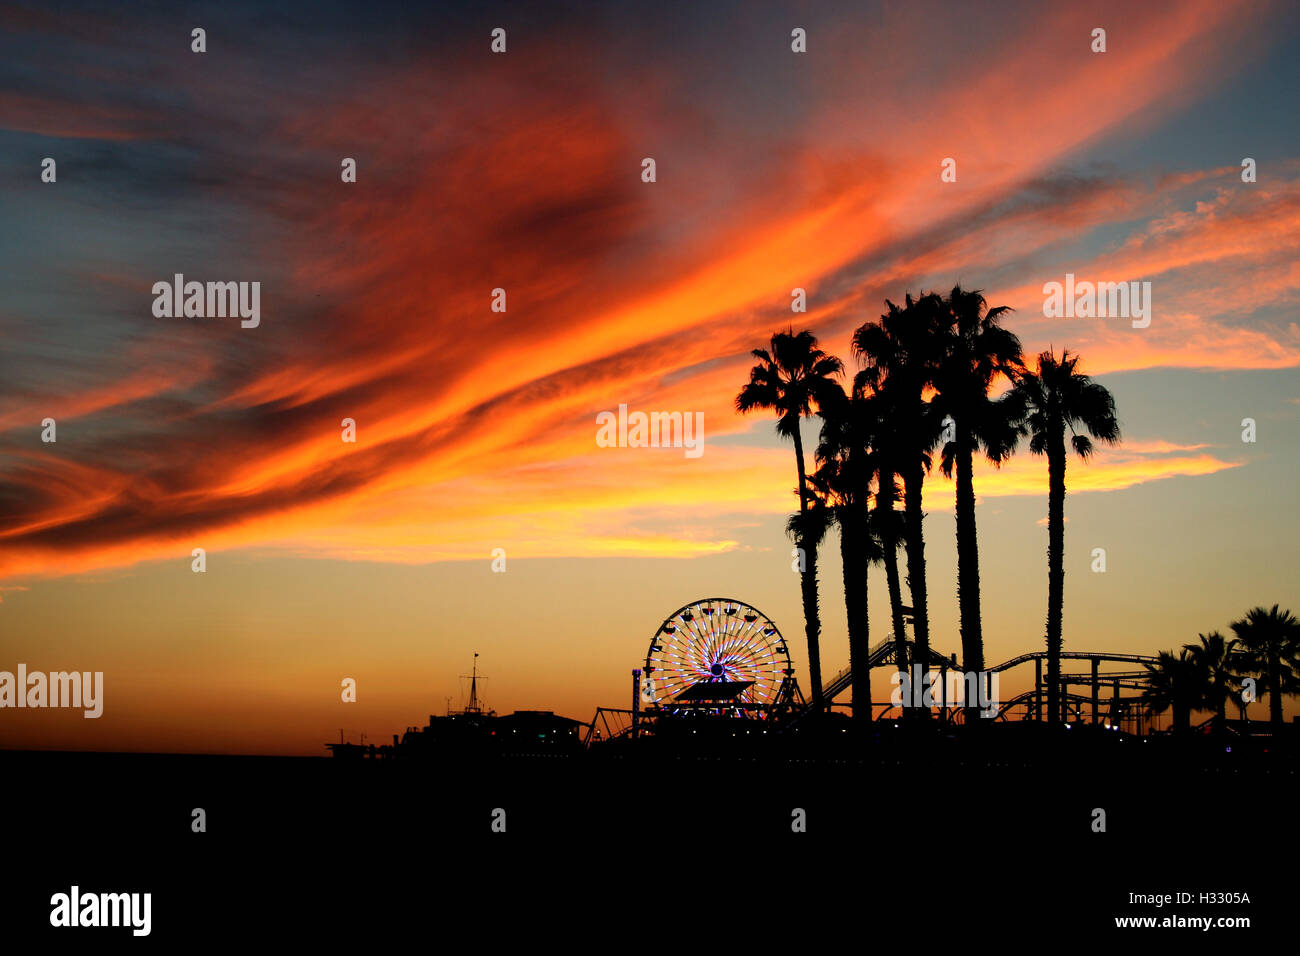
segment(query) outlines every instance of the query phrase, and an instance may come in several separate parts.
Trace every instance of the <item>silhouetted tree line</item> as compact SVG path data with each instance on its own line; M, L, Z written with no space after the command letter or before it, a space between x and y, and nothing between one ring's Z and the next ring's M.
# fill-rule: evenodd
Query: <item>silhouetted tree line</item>
M810 330L773 333L768 348L751 352L757 361L735 401L740 413L769 409L777 415L777 432L795 445L798 509L786 526L805 563L800 579L813 707L824 709L819 648L821 626L817 572L819 549L832 525L838 526L851 661L865 661L869 650L868 566L884 564L890 611L889 624L900 671L908 669L905 621L912 619L916 663L924 677L931 651L922 512L922 485L936 464L955 484L958 607L963 671L984 671L979 568L973 465L977 455L999 466L1026 440L1031 453L1045 457L1048 469L1048 578L1046 622L1048 720L1063 721L1060 678L1063 618L1065 477L1070 451L1086 463L1097 441L1118 444L1121 435L1112 394L1080 371L1078 354L1044 351L1027 367L1018 337L1000 324L1008 307L989 307L981 293L956 287L948 294L907 295L901 306L886 299L886 313L854 330L851 345L858 367L848 389L841 384L845 363L823 351ZM1281 626L1261 608L1248 613L1227 656L1235 667L1258 667L1260 688L1279 689L1271 697L1275 723L1281 721L1280 696L1298 690L1296 638L1268 637ZM1221 669L1207 686L1204 669L1212 651L1188 649L1178 658L1164 654L1152 668L1152 703L1182 711L1218 701L1221 686L1240 687ZM871 722L869 669L861 666L852 670L853 721L861 726ZM815 415L822 421L812 472L808 472L799 422ZM1197 660L1195 678L1171 679L1188 658ZM1165 698L1154 690L1167 675L1180 691ZM911 607L903 605L903 583L907 585Z
M1148 664L1148 687L1143 694L1157 713L1172 709L1174 733L1184 734L1190 731L1192 711L1208 711L1216 717L1215 729L1224 729L1228 702L1233 702L1244 719L1246 705L1263 693L1269 694L1269 720L1274 735L1282 726L1282 696L1300 693L1300 623L1292 613L1274 604L1271 609L1256 607L1230 626L1235 638L1227 639L1219 631L1198 635L1198 643L1185 644L1176 656L1172 651L1160 651L1154 664Z

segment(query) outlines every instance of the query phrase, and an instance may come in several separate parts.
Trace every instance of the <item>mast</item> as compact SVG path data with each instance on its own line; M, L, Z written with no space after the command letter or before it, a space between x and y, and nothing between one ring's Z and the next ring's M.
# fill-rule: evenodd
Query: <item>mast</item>
M477 693L477 659L479 655L476 651L474 654L474 665L471 675L461 675L462 679L468 677L471 681L471 686L468 704L462 713L467 714L480 714L482 710Z

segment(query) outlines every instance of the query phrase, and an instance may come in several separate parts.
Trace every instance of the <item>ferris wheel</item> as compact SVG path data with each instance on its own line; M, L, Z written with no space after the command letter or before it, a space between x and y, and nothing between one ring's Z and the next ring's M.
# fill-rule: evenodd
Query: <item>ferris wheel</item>
M709 598L689 603L668 616L652 638L646 660L642 702L671 712L689 701L715 701L739 717L759 706L777 703L786 691L794 687L793 670L786 641L770 618L746 603L727 598Z

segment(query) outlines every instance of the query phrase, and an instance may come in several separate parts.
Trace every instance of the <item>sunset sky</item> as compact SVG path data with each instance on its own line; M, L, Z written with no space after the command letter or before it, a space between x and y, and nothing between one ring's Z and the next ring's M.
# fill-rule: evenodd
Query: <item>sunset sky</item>
M631 3L222 5L196 13L153 4L0 5L0 667L105 672L105 713L0 710L0 747L318 754L340 731L379 742L462 700L476 650L489 705L590 718L597 705L628 706L631 674L663 616L697 597L731 596L758 606L785 632L807 690L799 590L783 522L795 505L793 454L765 415L737 416L733 399L773 329L807 326L851 368L850 333L909 291L981 288L1032 353L1068 346L1115 396L1125 441L1067 472L1065 647L1152 654L1222 629L1256 604L1300 608L1296 464L1300 463L1300 131L1296 119L1300 11L1292 3L1123 2L1078 4L782 3ZM1003 469L976 465L986 660L1042 648L1046 607L1046 463L1023 448ZM958 652L952 483L935 473L925 497L932 642ZM1150 281L1154 318L1144 330L1121 318L1043 318L1043 285L1068 274L1096 281ZM704 413L705 451L598 447L595 416L619 407ZM261 320L154 317L152 285L178 273L198 281L260 281ZM823 557L824 671L848 662L837 545ZM872 642L888 625L883 572L871 571ZM1003 676L1004 699L1033 682L1026 669ZM792 288L808 290L808 314L790 314ZM358 703L340 702L342 678L357 679ZM1107 549L1107 574L1089 571L1094 547ZM507 53L489 51L492 28L507 30ZM340 181L342 158L357 159L357 183ZM207 53L191 53L192 28L206 29ZM807 53L791 52L792 28L807 30ZM57 443L41 442L42 419L57 420ZM642 158L656 159L657 182L641 182ZM341 419L357 421L357 443L341 441ZM1093 28L1107 30L1107 52L1090 51ZM1243 158L1257 161L1257 183L1241 182ZM190 571L195 547L207 549L207 572ZM43 158L56 159L57 182L41 182ZM489 310L496 287L507 290L507 312ZM1257 442L1242 442L1242 419L1257 421ZM956 159L957 182L939 180L946 157ZM492 573L494 548L506 549L507 572Z

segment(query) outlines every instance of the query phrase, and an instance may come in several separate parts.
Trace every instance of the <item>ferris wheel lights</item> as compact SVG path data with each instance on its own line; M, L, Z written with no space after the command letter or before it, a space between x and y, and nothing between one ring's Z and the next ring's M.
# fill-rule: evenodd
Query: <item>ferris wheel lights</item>
M707 712L751 717L750 705L769 704L782 695L794 672L786 641L772 620L747 603L731 599L714 598L691 602L669 615L653 638L646 658L647 670L658 669L656 699L665 702L683 695L703 693L703 685L744 684L739 690L728 687L728 704ZM785 680L776 676L782 664ZM758 628L748 626L762 620Z

